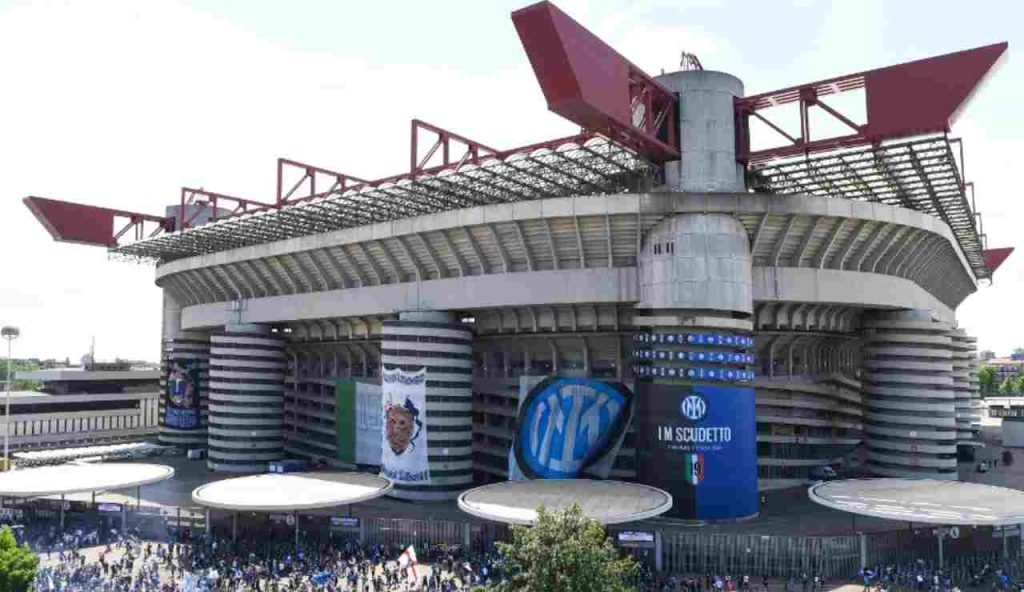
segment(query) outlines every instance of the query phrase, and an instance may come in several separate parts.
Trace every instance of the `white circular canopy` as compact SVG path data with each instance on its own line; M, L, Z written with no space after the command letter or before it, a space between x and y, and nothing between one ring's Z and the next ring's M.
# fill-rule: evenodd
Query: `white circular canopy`
M165 465L138 463L93 463L91 464L66 464L14 470L0 473L0 496L29 497L122 489L150 484L171 478L174 474L174 468Z
M542 506L551 511L562 511L575 503L579 504L584 515L606 524L615 524L640 520L657 516L666 512L672 507L672 496L665 491L642 484L613 481L579 480L528 480L496 483L465 491L458 497L458 505L463 511L478 517L511 524L531 524L537 519L537 509Z
M283 512L326 508L366 501L379 497L393 488L390 480L377 475L345 472L327 473L316 472L312 473L290 473L282 474L270 473L226 479L201 485L193 491L192 498L196 503L213 508L241 511Z
M876 479L854 479L819 483L809 488L809 495L812 501L831 508L857 514L900 521L950 525L1000 525L1024 523L1024 492L1012 489L975 483L921 479L880 478Z

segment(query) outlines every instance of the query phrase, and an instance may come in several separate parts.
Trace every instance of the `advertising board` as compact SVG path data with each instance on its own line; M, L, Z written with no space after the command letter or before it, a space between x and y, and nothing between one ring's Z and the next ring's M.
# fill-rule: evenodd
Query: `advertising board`
M734 519L755 515L758 511L758 496L755 406L754 388L741 386L681 385L642 383L638 397L636 438L638 479L642 482L668 491L673 497L671 516L694 520Z
M381 465L383 475L397 483L425 484L430 482L428 458L428 438L425 413L426 409L426 368L411 372L396 368L382 370L382 419L383 429L378 437L382 439Z
M188 430L200 427L200 359L175 359L167 361L165 397L164 404L164 424L169 427L181 430Z
M633 393L622 384L586 378L573 378L552 376L544 379L530 387L529 381L521 381L518 418L509 457L509 480L540 479L607 478L633 417Z

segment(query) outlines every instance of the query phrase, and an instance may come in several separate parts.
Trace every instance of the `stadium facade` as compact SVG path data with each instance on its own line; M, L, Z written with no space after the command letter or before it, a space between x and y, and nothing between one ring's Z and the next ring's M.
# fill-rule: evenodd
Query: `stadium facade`
M25 201L56 239L105 245L117 256L153 261L164 296L163 339L167 362L190 386L161 402L161 441L208 448L211 470L258 471L284 454L337 461L350 413L339 410L338 381L383 384L385 414L380 422L385 470L399 476L393 495L414 499L450 499L473 484L509 478L511 456L553 472L594 468L606 461L607 476L665 486L676 498L677 516L735 518L757 513L755 480L764 488L803 483L821 465L844 465L879 475L957 479L957 458L974 446L978 424L974 340L957 326L956 309L1008 257L1010 249L989 249L963 168L962 143L949 135L952 119L1007 48L1004 43L750 96L736 76L706 70L690 55L680 72L650 77L548 2L514 12L513 20L550 109L583 127L580 135L502 151L415 120L410 172L372 182L296 161L279 159L277 200L266 204L187 187L165 217L118 211L31 197ZM578 378L553 396L550 408L526 415L521 404L543 378ZM848 92L865 100L859 121L829 102ZM814 133L810 114L837 122L840 133ZM595 384L621 384L632 398L613 400ZM724 506L715 506L716 492L739 490ZM611 425L628 425L620 438L602 435ZM610 401L605 409L576 407L591 400ZM757 148L759 134L779 141ZM777 117L788 109L795 127Z

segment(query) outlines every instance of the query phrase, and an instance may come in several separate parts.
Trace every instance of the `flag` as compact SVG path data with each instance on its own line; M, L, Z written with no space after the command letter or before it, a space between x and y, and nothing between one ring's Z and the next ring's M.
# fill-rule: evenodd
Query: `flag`
M410 567L410 575L413 582L417 581L417 574L415 566L418 564L416 553L414 547L411 545L406 548L400 556L398 560L400 568Z
M697 485L704 480L704 454L687 454L684 458L685 463L684 472L684 477L687 483L693 485Z

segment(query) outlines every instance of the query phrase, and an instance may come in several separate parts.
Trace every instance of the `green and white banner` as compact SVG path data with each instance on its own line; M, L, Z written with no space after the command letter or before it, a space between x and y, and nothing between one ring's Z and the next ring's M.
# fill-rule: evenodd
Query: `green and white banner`
M337 444L337 460L349 464L381 466L381 435L383 428L381 413L381 386L374 384L361 382L351 379L338 379L336 383L336 399L335 403Z

